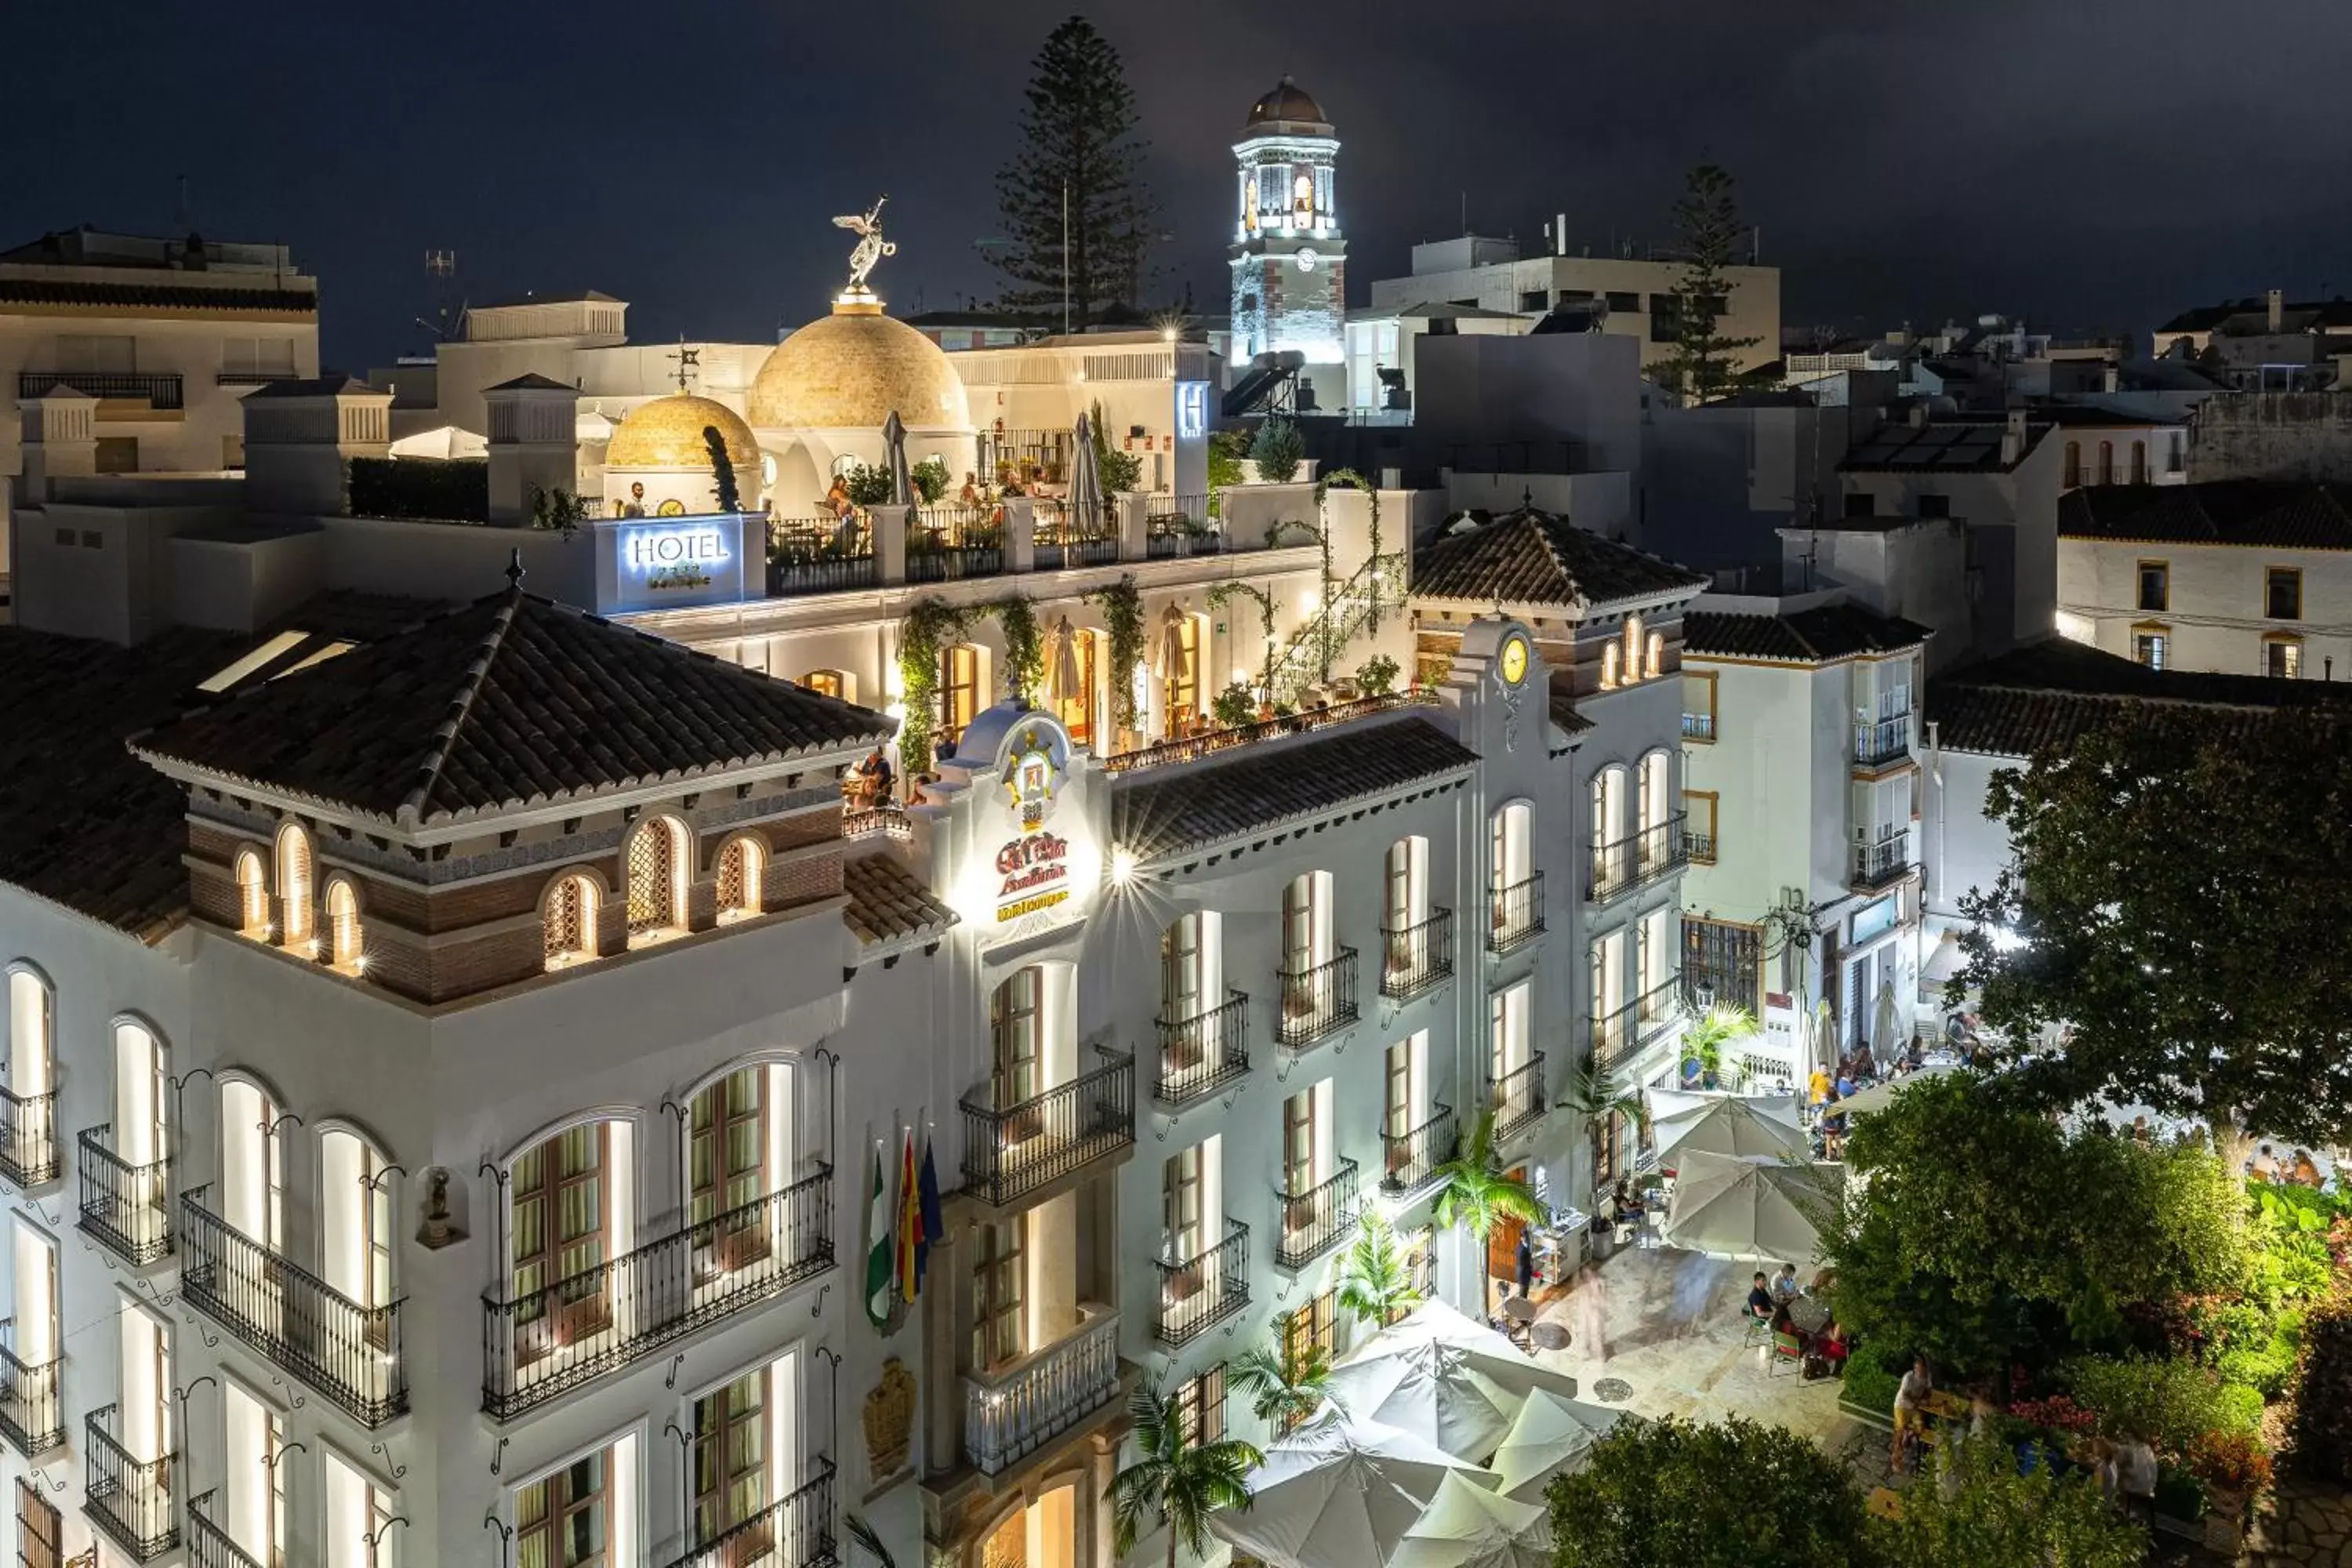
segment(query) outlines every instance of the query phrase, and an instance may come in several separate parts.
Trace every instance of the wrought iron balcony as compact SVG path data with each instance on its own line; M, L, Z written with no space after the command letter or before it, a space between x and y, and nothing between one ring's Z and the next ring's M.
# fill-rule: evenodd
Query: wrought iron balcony
M1413 1192L1433 1181L1437 1167L1454 1156L1457 1138L1453 1109L1441 1103L1434 1106L1430 1118L1401 1136L1383 1133L1384 1168L1381 1187L1391 1196Z
M813 1174L777 1192L510 1300L484 1295L485 1412L503 1421L779 1293L834 1265L834 1167L820 1163Z
M1119 1387L1117 1314L1106 1306L1084 1305L1076 1331L1000 1370L969 1373L964 1383L963 1448L967 1461L982 1474L994 1477L1116 1402Z
M18 399L40 398L62 384L79 395L105 401L144 401L153 410L179 410L184 407L183 379L179 374L147 374L55 370L21 371L18 375Z
M56 1122L56 1091L21 1097L0 1087L0 1175L22 1187L38 1186L56 1180L61 1173Z
M1248 1306L1248 1226L1228 1216L1224 1239L1191 1258L1175 1261L1161 1260L1156 1264L1160 1285L1157 1332L1160 1342L1171 1347L1183 1345Z
M845 810L840 837L852 841L879 837L903 840L911 838L911 828L903 805L895 800L885 800L867 806Z
M1907 759L1911 751L1912 715L1907 711L1874 722L1855 724L1854 732L1854 763L1862 767L1875 767Z
M178 1546L180 1540L176 1506L179 1455L172 1452L146 1461L135 1458L121 1440L120 1406L111 1404L90 1413L86 1421L86 1466L84 1510L95 1527L138 1563L148 1563Z
M137 1165L125 1161L115 1152L110 1123L86 1130L79 1135L79 1227L125 1261L142 1267L169 1255L174 1247L171 1212L171 1167L168 1158Z
M1489 1106L1494 1117L1494 1136L1501 1142L1532 1126L1545 1112L1543 1052L1535 1051L1525 1064L1489 1084Z
M934 505L909 512L905 526L906 572L908 583L938 582L1001 574L1005 570L1004 527L1002 510L992 506Z
M369 1427L383 1426L409 1408L402 1335L402 1302L364 1307L291 1260L251 1239L208 1207L208 1187L198 1187L182 1195L182 1292L186 1300L277 1365L302 1380Z
M1134 1142L1134 1065L1132 1056L1096 1046L1103 1065L1087 1074L1005 1108L992 1108L982 1098L967 1097L961 1103L964 1142L962 1166L964 1191L992 1205L1003 1205Z
M1276 1264L1286 1268L1300 1268L1342 1244L1354 1230L1359 1215L1358 1196L1359 1165L1355 1160L1340 1160L1336 1173L1305 1192L1279 1194L1284 1221L1276 1246Z
M1543 873L1538 870L1524 879L1490 891L1490 922L1486 939L1488 952L1499 956L1517 951L1546 931Z
M224 1528L211 1518L216 1489L193 1498L188 1504L190 1560L198 1568L264 1568L263 1563L238 1546Z
M1248 1072L1248 995L1238 990L1229 990L1226 1002L1182 1018L1160 1017L1157 1021L1160 1056L1155 1099L1165 1107L1180 1107L1213 1093Z
M1593 847L1589 852L1588 902L1604 905L1685 865L1688 854L1684 833L1686 815L1677 814L1611 843Z
M1871 891L1898 881L1908 871L1908 829L1899 828L1874 840L1854 845L1852 885L1856 890Z
M828 1459L818 1458L814 1475L778 1502L673 1560L667 1568L836 1568L839 1559L834 1520L834 1496L837 1468Z
M35 1365L19 1359L11 1343L0 1345L0 1434L26 1458L34 1458L62 1444L66 1438L59 1389L61 1357L54 1356Z
M1382 928L1381 995L1391 1000L1406 1000L1436 988L1454 973L1452 937L1453 910L1441 909L1421 922L1400 929Z
M1712 832L1701 832L1686 829L1683 836L1685 858L1688 863L1699 865L1714 865L1717 861L1717 837Z
M1331 959L1306 969L1278 971L1280 1006L1276 1035L1282 1046L1299 1050L1357 1021L1360 1012L1356 997L1358 950L1341 947Z
M1681 728L1683 737L1687 740L1712 742L1717 739L1717 719L1714 713L1696 713L1685 711L1682 714Z

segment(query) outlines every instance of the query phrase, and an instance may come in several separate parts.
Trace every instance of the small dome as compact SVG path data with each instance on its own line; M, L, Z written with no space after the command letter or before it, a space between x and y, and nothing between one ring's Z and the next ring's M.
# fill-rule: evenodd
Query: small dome
M964 385L945 353L918 331L868 305L851 303L802 327L769 353L746 398L751 424L770 429L880 429L894 410L909 430L970 430L970 416Z
M627 413L612 433L604 458L607 468L709 471L711 465L705 429L719 429L731 466L748 482L760 473L761 451L749 426L734 411L709 398L680 394L656 398Z
M1330 127L1318 103L1286 73L1274 89L1257 100L1249 111L1244 127L1245 131L1253 131L1276 122L1316 126L1328 133Z

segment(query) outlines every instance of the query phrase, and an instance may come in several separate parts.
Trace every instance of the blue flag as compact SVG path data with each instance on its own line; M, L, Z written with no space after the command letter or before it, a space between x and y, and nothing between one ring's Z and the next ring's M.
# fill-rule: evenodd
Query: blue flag
M931 1246L943 1240L945 1236L940 1196L929 1131L926 1129L919 1181L919 1201L920 1226L915 1250L915 1271L919 1289L925 1273L929 1250Z

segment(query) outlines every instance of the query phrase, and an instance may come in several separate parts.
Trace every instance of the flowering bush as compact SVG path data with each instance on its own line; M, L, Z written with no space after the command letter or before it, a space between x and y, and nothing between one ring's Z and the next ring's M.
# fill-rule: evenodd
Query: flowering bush
M2190 1441L2186 1458L2189 1472L2213 1489L2248 1495L2268 1489L2273 1477L2273 1461L2255 1436L2243 1431L2220 1431L2202 1434Z
M2097 1420L2096 1413L2079 1405L2067 1395L2058 1394L2041 1399L2019 1401L2011 1405L2009 1415L2041 1428L2062 1433L2088 1434L2095 1429Z

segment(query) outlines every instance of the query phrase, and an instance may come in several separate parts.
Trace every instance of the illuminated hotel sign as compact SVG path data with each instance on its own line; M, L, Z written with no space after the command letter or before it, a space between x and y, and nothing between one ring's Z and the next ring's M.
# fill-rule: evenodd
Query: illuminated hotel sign
M1208 428L1208 383L1189 381L1176 383L1177 405L1176 434L1180 439L1200 439L1205 437Z
M1063 903L1071 897L1069 846L1066 839L1045 829L1045 820L1054 805L1059 771L1052 735L1033 724L1015 740L1003 773L1008 808L1021 835L1000 847L993 864L998 879L995 919L1001 923Z
M592 520L586 526L596 542L595 608L600 615L681 608L740 601L763 590L763 516L706 515L636 517ZM746 564L750 563L753 576L747 582Z
M720 565L731 558L725 537L716 526L650 528L625 539L625 562L633 570L650 573L670 568Z

